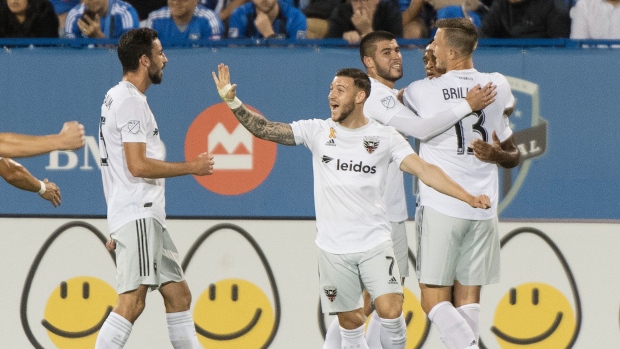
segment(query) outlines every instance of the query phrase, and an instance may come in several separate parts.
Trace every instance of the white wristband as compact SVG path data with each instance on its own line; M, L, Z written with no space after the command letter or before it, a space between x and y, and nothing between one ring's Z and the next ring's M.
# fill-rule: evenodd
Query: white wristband
M44 182L39 180L41 186L39 191L38 192L39 195L43 195L46 191L46 186Z
M236 96L231 100L226 98L226 95L228 92L232 87L232 85L228 84L218 91L218 92L223 101L230 107L228 108L234 109L239 108L242 104L242 103Z

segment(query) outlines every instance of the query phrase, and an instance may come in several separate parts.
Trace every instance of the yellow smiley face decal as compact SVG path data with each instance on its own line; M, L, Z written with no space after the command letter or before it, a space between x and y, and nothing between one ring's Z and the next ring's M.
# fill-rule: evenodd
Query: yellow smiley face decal
M575 314L567 298L557 289L547 284L539 283L526 283L511 289L501 300L496 309L494 320L494 325L491 329L502 348L566 348L572 340L576 325Z
M403 287L404 300L403 305L403 314L405 318L407 331L407 342L406 349L420 348L426 339L430 329L427 317L422 308L419 299L407 287Z
M199 341L205 348L243 348L248 349L261 348L269 341L275 326L275 320L273 308L266 294L256 285L246 280L230 278L222 280L210 285L208 289L199 296L194 307L194 318Z
M59 349L82 348L94 348L98 332L117 300L117 293L109 284L97 278L82 276L64 281L55 289L49 297L44 312L44 318L41 322L46 329L51 340Z

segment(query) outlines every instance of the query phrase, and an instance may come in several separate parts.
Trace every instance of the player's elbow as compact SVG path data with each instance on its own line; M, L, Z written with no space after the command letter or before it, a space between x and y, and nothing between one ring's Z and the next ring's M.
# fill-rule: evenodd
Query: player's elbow
M128 170L133 177L137 177L139 178L146 177L146 173L147 167L139 163L130 162L129 161L127 165Z

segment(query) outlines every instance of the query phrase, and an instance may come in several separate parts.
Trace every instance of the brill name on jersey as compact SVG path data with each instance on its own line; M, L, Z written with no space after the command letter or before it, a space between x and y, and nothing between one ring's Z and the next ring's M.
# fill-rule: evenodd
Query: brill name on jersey
M469 92L469 88L463 87L458 87L456 88L446 88L442 89L443 96L444 100L457 99L465 99L468 92Z

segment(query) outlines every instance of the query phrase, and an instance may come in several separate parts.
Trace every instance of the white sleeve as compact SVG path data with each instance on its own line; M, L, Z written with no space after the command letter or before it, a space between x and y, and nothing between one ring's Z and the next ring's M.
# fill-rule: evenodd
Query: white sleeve
M391 151L392 157L392 161L396 163L400 166L400 165L404 159L415 152L410 145L401 134L399 134L396 130L392 129L393 135L392 133Z
M121 131L122 142L137 142L146 143L147 139L147 132L149 120L147 111L147 107L144 102L137 97L128 97L123 100L116 110L117 115L116 118L117 126Z
M296 145L303 145L312 151L312 136L320 125L321 120L315 119L309 120L301 120L290 123L292 129L295 142Z
M463 101L451 109L437 113L427 118L421 118L412 111L408 109L404 108L391 118L390 122L386 125L394 127L400 132L406 135L414 137L422 141L426 141L445 131L451 127L461 119L472 112L472 111L467 101Z
M579 0L570 10L571 24L570 39L586 39L591 38L588 30L586 0Z

